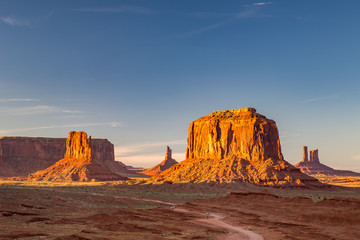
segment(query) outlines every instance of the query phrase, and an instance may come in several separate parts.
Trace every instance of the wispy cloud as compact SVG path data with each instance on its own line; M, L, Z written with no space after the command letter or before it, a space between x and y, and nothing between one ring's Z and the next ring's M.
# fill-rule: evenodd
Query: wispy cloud
M355 160L360 160L360 155L356 155L351 158Z
M250 18L254 16L258 10L258 8L251 8L236 14L232 17L226 20L221 21L211 25L198 29L179 35L178 37L185 37L197 35L203 33L220 27L230 23L236 21L240 19L245 19Z
M0 98L0 103L9 102L30 102L39 101L38 99L34 99L18 98L11 98L3 99L5 98Z
M117 160L122 162L127 165L129 165L135 167L142 167L147 168L152 167L158 164L163 160L164 160L165 152L161 154L160 153L154 154L145 154L133 156L129 156L123 157ZM180 162L185 159L185 153L173 153L171 157L179 162Z
M263 5L272 4L272 2L256 2L258 3L253 3L254 6L259 6Z
M0 130L0 134L3 135L13 134L19 132L25 132L37 130L51 129L64 128L70 128L89 127L98 127L102 126L109 127L117 127L124 126L124 124L120 122L94 122L92 123L70 124L61 125L43 126L42 126L26 128L6 129Z
M319 97L315 98L307 99L301 102L303 103L307 103L319 101L324 100L335 98L337 98L341 95L337 94L334 94L332 95Z
M32 24L28 21L21 21L13 17L6 16L8 17L0 17L0 19L2 22L12 26L29 26Z
M78 114L82 113L82 111L63 109L58 107L46 105L39 105L35 106L26 107L8 108L0 108L0 114L5 115L12 115L21 116L37 114L46 114L61 113L74 114Z
M177 145L185 145L187 144L186 140L172 140L174 141L154 142L149 142L137 144L121 146L116 146L115 149L115 155L119 157L132 155L132 156L136 155L143 154L143 152L153 148L156 147Z
M119 6L121 7L111 8L88 8L78 9L74 9L74 11L87 12L110 13L130 13L134 14L151 15L156 13L156 12L150 9L136 6Z

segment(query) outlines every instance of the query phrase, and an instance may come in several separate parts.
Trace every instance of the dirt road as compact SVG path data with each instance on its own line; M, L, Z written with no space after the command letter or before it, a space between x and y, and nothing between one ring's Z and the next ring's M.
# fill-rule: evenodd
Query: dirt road
M228 233L220 239L225 240L265 240L262 236L251 231L245 229L241 227L231 225L222 221L221 219L224 218L220 215L211 213L207 219L205 213L201 212L196 212L192 211L191 213L196 213L200 214L204 216L204 218L195 219L200 222L228 230ZM130 197L120 196L114 196L114 198L121 199L129 199L139 201L156 203L170 206L174 206L173 210L179 212L190 213L190 211L174 203L157 200L149 199L143 199ZM94 195L100 195L105 196L107 195L96 193L91 193Z

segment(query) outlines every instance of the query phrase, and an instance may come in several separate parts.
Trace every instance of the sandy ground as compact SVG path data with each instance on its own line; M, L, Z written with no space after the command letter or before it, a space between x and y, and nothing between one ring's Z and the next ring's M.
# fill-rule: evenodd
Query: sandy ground
M170 239L261 239L271 240L288 239L360 239L360 200L360 188L334 188L322 190L258 188L251 185L236 185L231 184L219 185L194 184L150 185L129 185L121 183L55 184L51 183L0 182L0 239L145 239L149 240ZM206 218L205 212L210 213L210 217ZM170 207L176 205L175 209Z

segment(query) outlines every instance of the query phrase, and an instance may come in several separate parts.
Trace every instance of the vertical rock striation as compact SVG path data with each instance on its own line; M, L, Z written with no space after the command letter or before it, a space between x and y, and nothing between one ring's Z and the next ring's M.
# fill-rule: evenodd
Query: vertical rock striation
M151 178L150 181L163 181L184 182L188 181L197 182L205 181L226 182L248 182L266 185L291 184L295 185L320 184L316 179L303 174L293 166L284 160L282 153L277 126L275 122L256 112L255 108L246 108L224 111L216 111L189 124L188 143L186 154L186 160Z

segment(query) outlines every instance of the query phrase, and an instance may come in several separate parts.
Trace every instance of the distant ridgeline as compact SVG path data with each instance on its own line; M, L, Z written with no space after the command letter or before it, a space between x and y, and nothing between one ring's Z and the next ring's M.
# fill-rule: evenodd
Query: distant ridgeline
M318 153L319 153L318 149L312 150L310 150L310 160L308 157L308 150L307 146L303 146L303 160L294 166L298 168L304 173L313 176L360 176L360 173L344 170L336 170L332 168L320 163Z
M66 138L53 138L31 137L0 137L0 177L7 177L24 176L46 168L57 162L58 160L63 158L66 151ZM114 147L112 143L106 139L92 139L92 153L94 161L98 162L108 169L114 172L126 172L127 170L124 164L115 160L114 155Z

